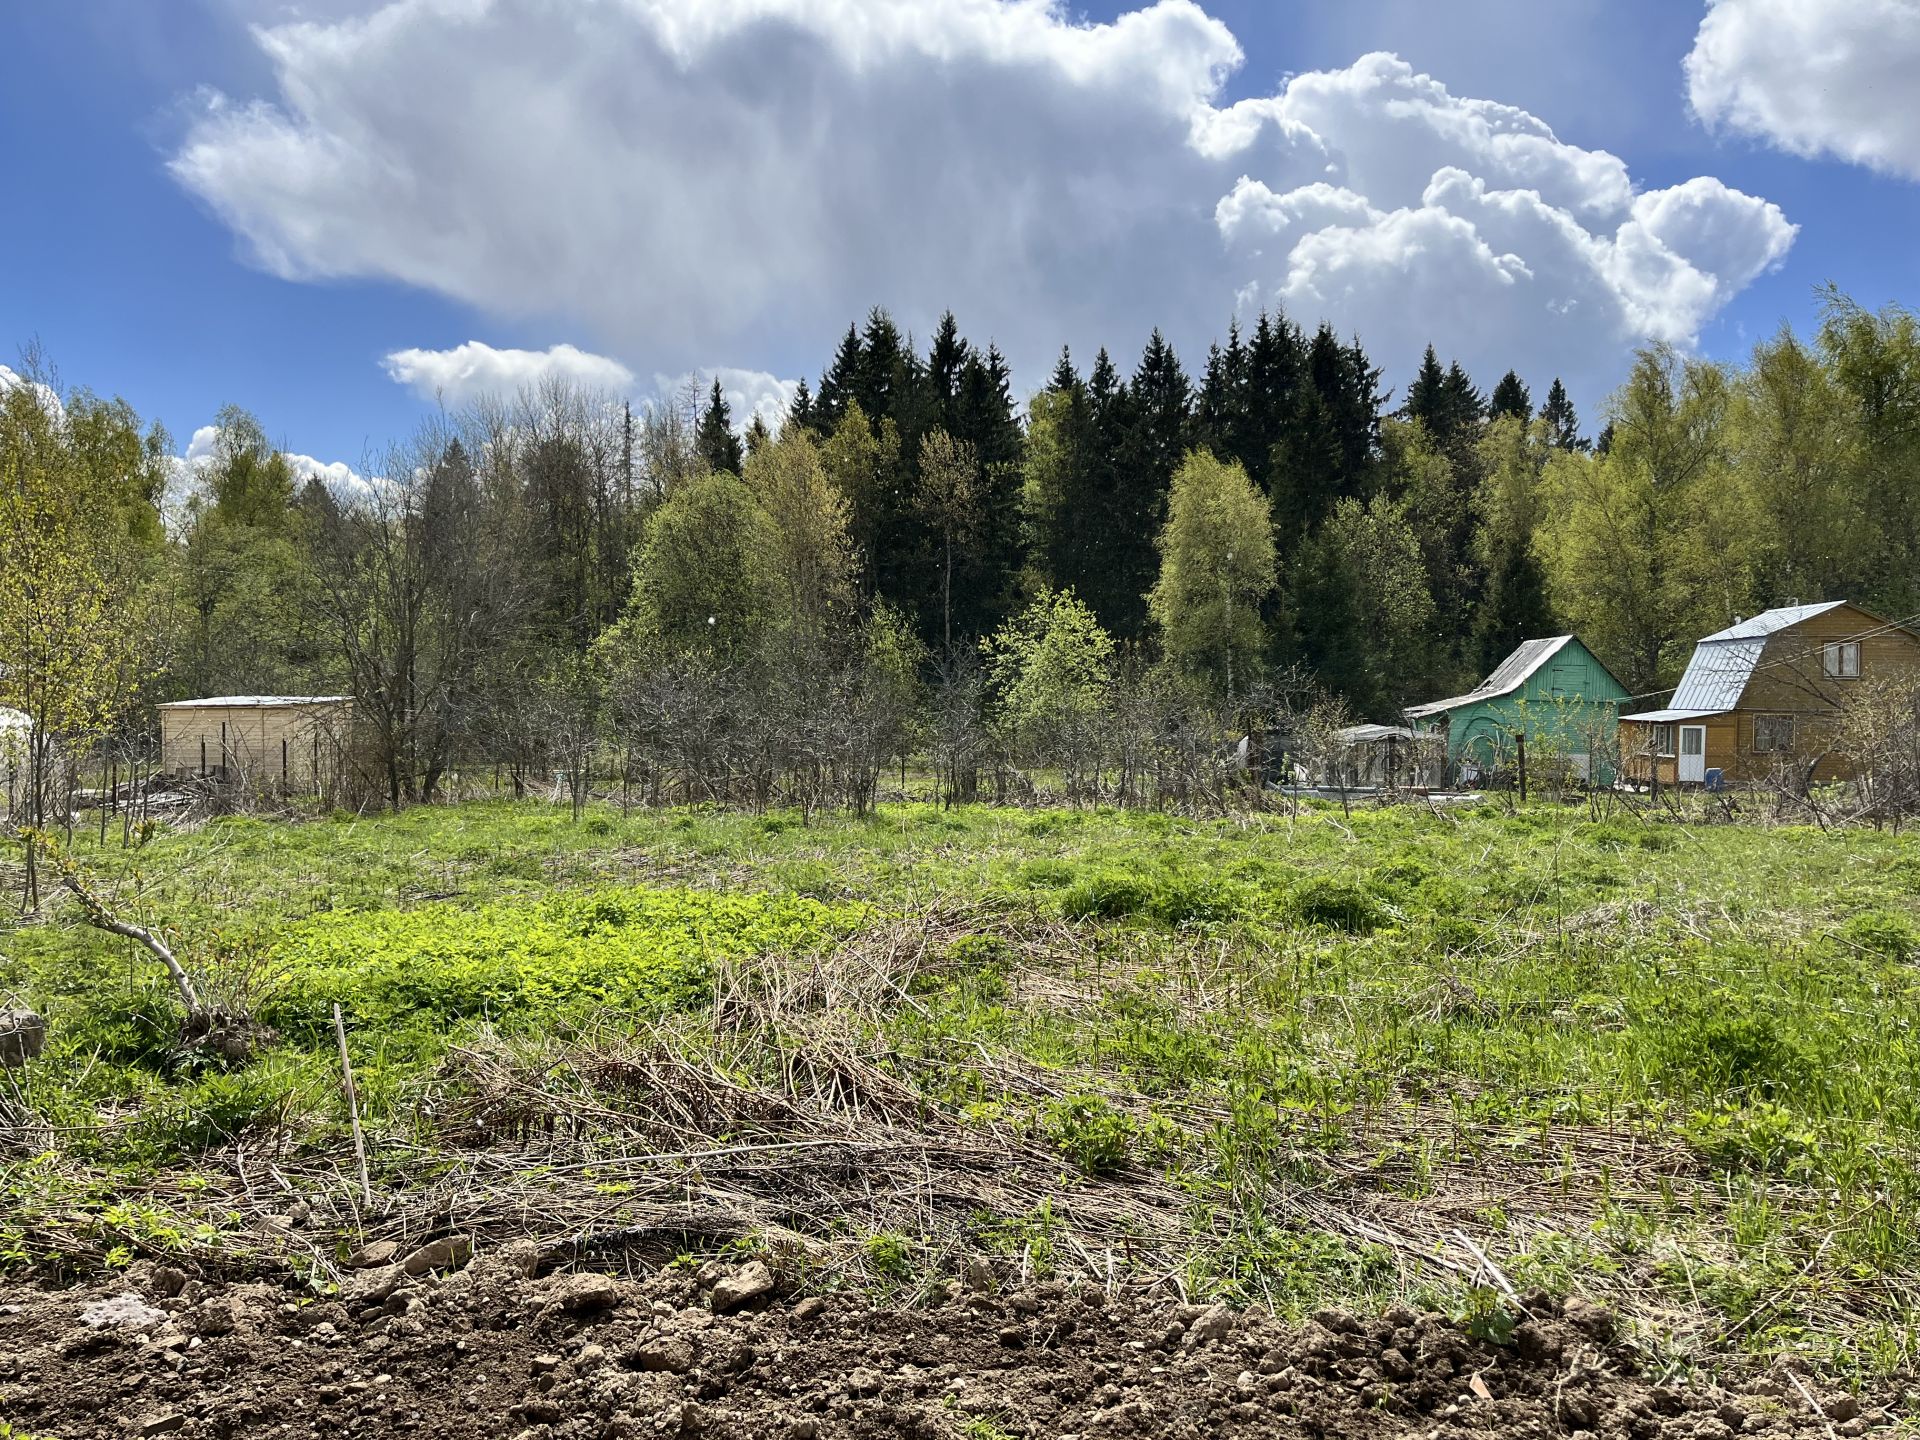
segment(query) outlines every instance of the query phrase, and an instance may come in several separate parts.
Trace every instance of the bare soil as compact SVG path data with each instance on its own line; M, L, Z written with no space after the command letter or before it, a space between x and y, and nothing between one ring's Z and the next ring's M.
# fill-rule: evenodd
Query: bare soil
M1505 1343L1471 1336L1442 1316L1397 1309L1376 1317L1325 1311L1306 1324L1058 1283L1020 1287L975 1267L927 1304L876 1309L851 1296L793 1296L757 1263L615 1275L575 1271L539 1276L540 1251L523 1242L480 1253L455 1240L421 1256L366 1255L335 1300L316 1300L275 1284L207 1281L144 1263L104 1286L0 1294L0 1420L33 1437L394 1435L535 1440L667 1435L818 1440L864 1437L1319 1437L1324 1440L1467 1436L1728 1440L1735 1435L1858 1436L1892 1418L1780 1364L1738 1393L1652 1384L1599 1306L1532 1294Z

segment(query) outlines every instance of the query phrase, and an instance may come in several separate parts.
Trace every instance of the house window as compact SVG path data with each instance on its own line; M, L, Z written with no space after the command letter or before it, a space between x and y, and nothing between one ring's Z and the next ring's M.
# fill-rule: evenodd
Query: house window
M1860 677L1861 654L1861 644L1857 641L1828 642L1822 646L1822 660L1824 676L1831 679L1856 679Z
M1670 758L1674 756L1674 725L1666 723L1660 723L1651 726L1652 753L1657 757Z
M1794 717L1782 715L1755 715L1753 722L1753 749L1755 753L1766 753L1792 750L1794 741Z
M1688 726L1680 728L1681 751L1687 757L1697 757L1704 755L1704 746L1705 732L1704 727Z

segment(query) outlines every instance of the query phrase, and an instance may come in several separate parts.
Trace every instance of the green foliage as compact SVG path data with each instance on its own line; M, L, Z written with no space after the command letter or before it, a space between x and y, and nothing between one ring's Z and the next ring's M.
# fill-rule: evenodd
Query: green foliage
M283 1078L267 1066L242 1071L204 1074L189 1084L157 1092L114 1148L127 1158L149 1162L197 1154L220 1147L277 1121L289 1097Z
M1288 898L1290 914L1302 924L1322 926L1357 934L1365 934L1379 927L1386 917L1373 895L1358 881L1341 875L1317 875L1304 878L1294 886Z
M1052 1104L1044 1115L1043 1132L1047 1141L1088 1176L1107 1175L1125 1167L1130 1161L1138 1128L1129 1116L1114 1109L1108 1101L1098 1095L1077 1095Z
M779 617L780 581L775 559L780 540L770 519L745 484L728 473L714 473L676 490L648 519L636 565L634 588L622 624L602 641L614 658L653 646L670 655L740 656L760 647Z
M795 897L634 889L561 894L534 904L505 903L467 909L441 903L403 911L322 915L286 931L275 951L287 977L262 1017L290 1033L314 1037L330 1023L331 1003L342 1001L359 1027L386 1028L420 1020L436 1026L458 1017L487 1017L512 1025L598 1008L655 1013L700 999L715 962L769 950L811 949L856 923L860 911Z
M1455 1318L1469 1336L1484 1343L1504 1346L1511 1343L1517 1320L1506 1307L1501 1291L1488 1286L1475 1285L1468 1290L1461 1308Z
M1278 583L1270 507L1239 465L1221 462L1205 449L1190 453L1173 477L1167 521L1159 536L1160 573L1148 600L1164 659L1177 671L1231 696L1253 682L1266 649L1261 610Z
M1895 963L1910 963L1920 957L1920 924L1906 914L1884 910L1869 910L1851 917L1840 927L1839 933L1843 941L1865 952L1881 956Z
M1111 677L1114 642L1087 607L1070 592L1042 591L1023 614L998 631L981 645L1003 716L1015 734L1029 744L1062 727L1089 722L1104 712Z
M1784 1174L1796 1168L1819 1147L1815 1131L1785 1106L1764 1100L1749 1105L1723 1104L1691 1114L1683 1129L1688 1139L1705 1157L1728 1169Z

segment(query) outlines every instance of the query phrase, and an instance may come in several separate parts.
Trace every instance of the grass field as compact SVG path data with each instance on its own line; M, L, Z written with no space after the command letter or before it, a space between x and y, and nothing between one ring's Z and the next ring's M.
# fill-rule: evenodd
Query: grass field
M1913 1371L1920 1328L1920 842L1881 834L1594 819L1576 808L1322 811L1194 823L1161 815L887 808L871 822L594 810L579 824L542 805L477 804L298 824L237 819L77 856L124 913L168 926L192 960L276 1033L244 1066L177 1050L167 992L132 947L76 925L60 905L5 936L0 978L52 1021L53 1039L0 1128L0 1266L57 1273L173 1253L246 1268L282 1258L323 1281L329 1245L259 1227L262 1194L306 1194L370 1233L414 1204L485 1230L610 1227L700 1200L756 1222L715 1245L788 1247L821 1285L872 1284L906 1300L976 1250L1031 1268L1127 1276L1286 1311L1411 1296L1502 1326L1508 1286L1580 1291L1622 1307L1661 1366L1721 1366L1790 1348L1863 1379ZM380 1203L360 1213L331 1017L345 1007Z

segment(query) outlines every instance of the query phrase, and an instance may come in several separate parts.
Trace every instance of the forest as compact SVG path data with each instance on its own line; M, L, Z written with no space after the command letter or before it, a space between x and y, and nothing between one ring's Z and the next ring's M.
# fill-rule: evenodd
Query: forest
M771 786L860 802L885 764L919 746L965 791L982 750L1043 747L1072 789L1076 726L1129 712L1162 741L1200 711L1228 733L1270 708L1319 701L1368 719L1469 687L1523 637L1577 631L1637 696L1672 686L1696 637L1779 602L1848 598L1892 619L1920 612L1920 327L1905 308L1870 311L1830 289L1811 336L1783 328L1737 365L1649 347L1597 415L1582 420L1560 383L1508 372L1488 388L1429 346L1404 394L1389 393L1362 342L1264 313L1188 367L1156 331L1128 374L1104 349L1085 367L1064 350L1044 388L1019 401L1005 359L944 317L924 348L880 309L847 329L816 384L802 383L779 429L732 415L718 382L646 408L558 384L436 415L367 466L378 478L351 492L299 479L258 418L229 407L210 458L191 469L126 403L63 387L35 356L0 398L0 611L9 695L51 745L140 744L156 701L230 693L350 693L387 801L432 798L462 765L548 771L613 739L681 777L681 797ZM810 730L831 730L835 744L783 757Z

